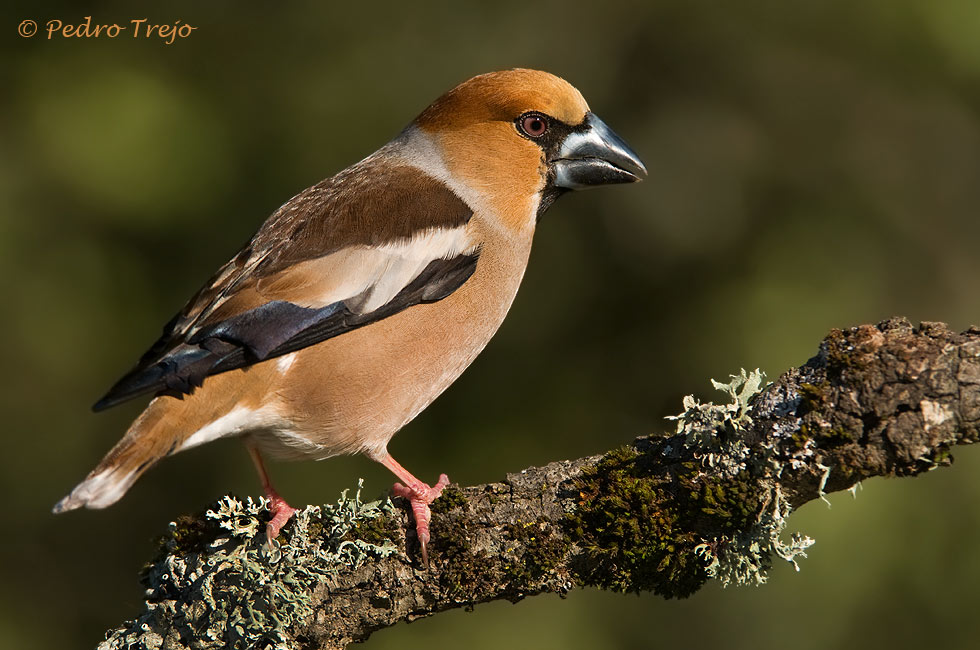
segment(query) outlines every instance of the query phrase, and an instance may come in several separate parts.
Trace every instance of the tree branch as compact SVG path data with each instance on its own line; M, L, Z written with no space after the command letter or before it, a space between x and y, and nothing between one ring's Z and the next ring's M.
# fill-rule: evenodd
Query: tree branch
M144 570L148 607L138 619L110 632L102 648L198 648L231 647L342 648L396 622L496 599L517 600L543 592L564 593L576 586L595 586L623 591L653 591L669 598L691 595L712 577L727 583L762 582L774 558L795 562L811 540L779 537L789 511L828 492L847 489L869 476L909 476L952 463L951 446L977 442L980 417L980 329L956 334L936 322L913 327L902 318L832 333L804 366L790 370L757 393L759 376L745 373L717 386L729 395L730 404L701 404L687 397L674 435L638 438L632 445L598 456L558 462L510 475L502 482L464 488L452 486L433 505L431 567L420 566L404 503L364 503L345 494L337 505L306 509L286 528L281 549L262 550L264 506L225 497L206 514L173 523L156 559Z

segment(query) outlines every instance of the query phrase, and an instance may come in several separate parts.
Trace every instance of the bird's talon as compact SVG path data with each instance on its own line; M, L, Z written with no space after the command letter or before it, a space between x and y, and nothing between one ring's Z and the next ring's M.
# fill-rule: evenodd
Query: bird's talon
M416 535L420 546L422 564L427 569L429 565L427 547L430 540L429 525L431 517L431 511L429 505L440 496L445 487L449 485L450 480L446 474L440 474L438 481L432 486L427 485L410 474L389 456L382 461L390 469L406 483L396 482L392 488L392 493L409 501L409 505L415 520Z
M400 497L411 500L415 496L416 492L397 481L392 487L392 491L395 496Z
M429 567L429 562L427 552L427 542L420 540L421 555L422 559L423 568L428 569Z

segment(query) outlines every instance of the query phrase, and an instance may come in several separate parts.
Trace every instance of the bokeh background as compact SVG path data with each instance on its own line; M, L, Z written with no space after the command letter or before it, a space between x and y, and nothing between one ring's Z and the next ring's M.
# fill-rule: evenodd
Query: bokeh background
M3 443L0 472L5 524L0 540L0 648L91 648L107 628L138 613L142 594L135 576L167 522L226 493L259 494L245 449L233 442L213 444L167 461L149 474L114 508L52 516L48 509L95 465L141 408L134 404L95 416L87 408L143 351L174 312L279 204L301 189L365 156L394 135L438 94L476 73L516 66L539 67L567 77L647 162L651 178L642 184L572 195L555 204L541 225L525 284L501 332L465 376L391 444L394 455L424 479L445 471L463 485L491 481L529 465L598 452L666 427L686 392L711 399L709 379L757 366L774 375L811 357L826 331L894 316L945 321L958 330L980 321L980 5L972 0L873 0L581 2L409 3L294 2L275 6L216 0L142 7L120 2L4 4L0 12L0 251ZM800 573L779 565L765 587L722 590L712 585L684 602L589 591L481 606L378 632L365 648L777 648L959 648L975 646L980 578L980 449L963 449L954 467L911 480L870 480L856 497L834 494L832 509L813 503L794 515L790 525L818 540ZM364 477L369 495L382 493L393 478L363 457L271 467L281 491L297 504L323 502ZM155 39L20 38L21 20L79 22L88 14L95 23L184 22L198 30L169 46Z

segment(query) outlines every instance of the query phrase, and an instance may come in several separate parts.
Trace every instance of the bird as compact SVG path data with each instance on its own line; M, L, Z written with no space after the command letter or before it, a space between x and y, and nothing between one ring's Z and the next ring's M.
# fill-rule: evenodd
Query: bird
M145 471L165 457L219 439L240 438L249 451L268 501L267 541L272 544L296 510L273 488L263 458L320 460L340 455L363 454L387 467L398 479L392 493L408 499L423 562L428 566L430 505L450 482L445 473L432 486L415 477L388 453L389 440L458 378L490 341L508 312L524 276L537 223L558 197L570 191L642 180L648 172L636 153L591 110L580 92L563 78L542 71L520 68L477 75L440 96L389 142L359 162L302 191L278 208L239 252L221 267L165 326L160 337L128 372L92 407L97 412L137 397L152 395L151 401L96 467L53 508L55 514L80 508L104 508L118 501Z

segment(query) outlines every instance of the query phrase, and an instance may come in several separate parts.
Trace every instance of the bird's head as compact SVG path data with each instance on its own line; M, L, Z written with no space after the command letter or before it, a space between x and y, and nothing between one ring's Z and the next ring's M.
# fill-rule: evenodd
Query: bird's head
M521 197L540 196L538 215L562 192L609 184L635 182L646 176L646 168L629 146L592 112L579 91L563 79L545 72L527 69L515 69L479 75L459 85L435 101L416 119L415 124L438 141L448 171L476 191L516 202Z

